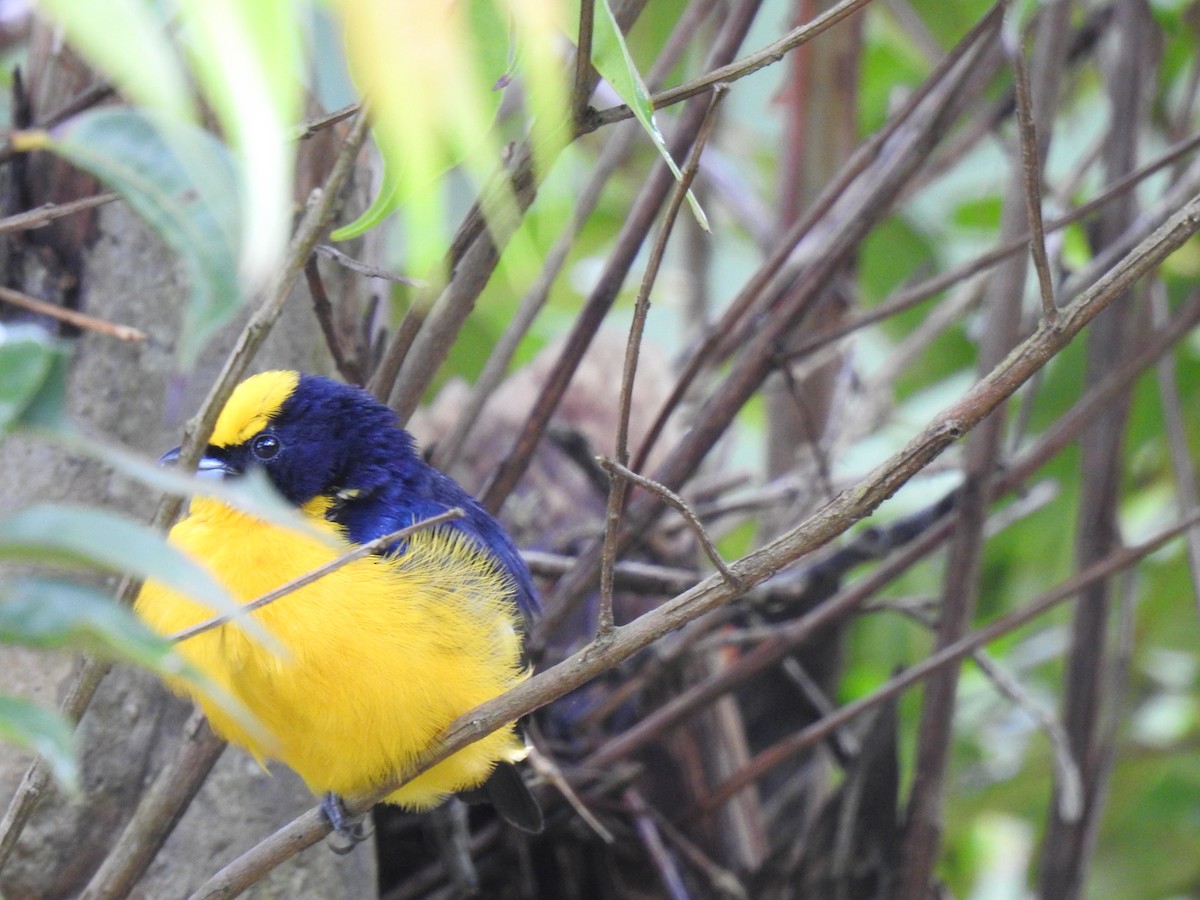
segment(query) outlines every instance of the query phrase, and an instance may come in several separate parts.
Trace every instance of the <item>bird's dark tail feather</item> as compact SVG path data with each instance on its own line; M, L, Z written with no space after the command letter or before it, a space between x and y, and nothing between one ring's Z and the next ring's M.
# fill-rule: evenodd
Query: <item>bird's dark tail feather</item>
M502 762L498 764L487 781L479 787L461 792L456 796L470 804L490 803L509 824L529 833L540 833L543 828L543 815L539 805L528 789L516 765Z

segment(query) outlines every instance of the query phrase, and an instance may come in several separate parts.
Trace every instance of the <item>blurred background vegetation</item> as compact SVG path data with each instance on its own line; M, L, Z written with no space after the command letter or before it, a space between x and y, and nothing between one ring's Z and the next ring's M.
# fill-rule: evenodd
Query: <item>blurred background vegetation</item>
M312 803L286 772L271 780L218 746L189 783L200 793L175 828L160 826L139 855L117 841L147 785L177 751L188 712L148 677L40 649L65 645L173 672L179 663L100 597L129 592L80 564L138 576L173 571L169 550L130 519L164 525L174 510L148 465L196 410L216 408L243 373L284 365L355 379L391 402L434 460L501 512L543 585L548 615L532 641L541 671L583 646L595 634L609 478L596 454L627 461L681 495L731 562L818 517L951 407L967 418L985 399L971 388L1045 325L1045 297L1062 307L1100 292L1123 261L1145 258L1147 238L1199 193L1200 7L1189 0L0 1L5 144L0 148L0 555L22 568L6 569L3 690L34 705L0 706L0 732L52 761L58 787L16 751L0 767L14 802L0 826L5 896L183 896ZM375 855L308 850L249 890L286 896L1188 898L1200 894L1200 532L1121 556L1197 512L1192 447L1200 440L1200 245L1192 238L1121 293L1033 375L1005 385L998 411L912 477L868 519L840 521L799 556L772 544L782 572L530 717L547 832L532 839L503 831L483 810L429 817L377 810ZM642 488L620 508L614 609L618 625L655 610L714 571L692 528ZM879 687L985 623L1030 606L1094 564L1114 563L1047 611L890 700ZM645 311L627 448L617 441L628 336ZM664 217L685 159L710 128L689 200ZM1030 262L1032 206L1046 222L1042 273ZM825 728L837 708L870 698L862 713ZM63 702L78 733L38 712ZM202 442L212 417L192 419L185 434Z

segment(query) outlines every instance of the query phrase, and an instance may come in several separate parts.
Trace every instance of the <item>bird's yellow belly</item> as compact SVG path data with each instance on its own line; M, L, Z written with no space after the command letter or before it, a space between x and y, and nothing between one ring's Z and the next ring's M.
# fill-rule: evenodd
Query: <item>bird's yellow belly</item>
M371 557L354 562L253 614L289 653L279 657L232 624L184 642L179 649L198 669L246 707L266 732L253 734L205 696L196 697L219 733L259 757L279 759L299 773L314 792L330 791L349 796L367 793L400 775L458 715L503 692L524 677L510 584L489 560L452 532L416 534L402 559ZM194 513L174 528L170 539L211 569L236 599L247 602L339 556L348 546L334 546L235 514L213 517ZM523 748L510 725L461 750L390 795L387 801L416 809L437 805L446 794L481 784L497 761L518 759ZM168 634L207 618L211 612L159 585L148 583L138 600L136 610L158 632Z

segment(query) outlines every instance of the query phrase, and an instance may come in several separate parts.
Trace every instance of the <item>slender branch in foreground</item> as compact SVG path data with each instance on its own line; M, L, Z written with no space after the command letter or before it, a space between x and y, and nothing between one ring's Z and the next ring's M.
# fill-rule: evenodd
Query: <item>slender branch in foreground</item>
M595 85L591 64L594 28L595 8L595 0L581 0L580 5L578 35L577 33L574 84L572 99L573 120L577 129L581 128L584 122L590 97Z
M872 2L872 0L844 0L822 14L790 31L782 37L752 54L710 71L703 75L678 86L652 95L650 99L653 109L660 109L693 97L719 83L728 83L738 80L779 61L790 51L813 39ZM626 104L598 112L587 124L597 127L632 117L633 113Z
M598 456L599 465L613 476L618 476L658 495L669 505L682 515L699 541L706 555L718 571L731 583L736 583L737 576L728 566L720 554L704 526L695 513L676 493L612 460Z
M1057 315L1052 278L1046 251L1041 202L1041 187L1042 169L1040 164L1035 123L1028 76L1023 49L1018 42L1015 46L1007 47L1013 67L1023 190L1031 236L1030 247L1038 279L1044 317L1052 321Z
M991 250L954 268L898 292L888 301L845 320L834 328L815 335L790 351L787 359L792 360L808 354L837 339L909 309L932 296L966 279L985 271L1021 249L1031 240L1032 234L1028 232L1001 243ZM1184 156L1200 148L1200 133L1174 145L1157 158L1114 182L1096 196L1065 213L1044 223L1045 232L1054 232L1084 218L1157 172L1177 162Z
M1071 577L1057 587L1024 607L1006 615L932 654L894 678L866 697L851 703L759 754L740 772L713 791L702 803L704 811L715 809L732 796L799 751L818 742L835 729L949 664L956 663L980 648L1024 625L1092 585L1130 567L1200 521L1200 510L1172 525L1142 544L1120 550Z
M304 269L305 278L313 304L313 309L324 338L327 349L340 375L351 384L362 385L364 378L357 359L351 357L344 348L342 338L335 323L333 306L326 289L315 254L306 263Z
M394 283L402 284L414 287L426 287L427 283L423 280L397 274L387 269L361 262L329 244L320 244L315 248L317 253L334 261L348 269L366 277L379 279Z
M215 734L202 713L197 709L185 725L183 741L171 762L159 771L139 802L133 816L78 900L96 900L126 897L144 874L167 839L226 747L226 742Z
M386 550L390 545L415 533L464 516L464 511L457 506L440 514L427 518L358 546L328 563L298 577L242 606L236 613L216 616L171 635L169 640L178 643L212 630L276 601L359 559Z
M0 287L0 300L38 314L48 316L82 329L89 330L125 341L132 342L146 341L149 337L146 333L134 327L117 324L63 307L6 287Z
M62 203L46 203L36 208L0 219L0 234L39 229L47 226L57 219L104 205L119 199L119 195L113 191Z
M730 565L745 588L761 583L795 560L827 543L869 514L956 440L984 419L1069 343L1099 313L1117 299L1128 286L1154 268L1200 228L1200 197L1194 197L1104 276L1063 309L1055 323L1041 322L1035 332L961 397L942 410L916 436L853 487L840 493L810 518L763 547ZM483 736L571 692L672 631L742 595L744 588L733 587L718 573L645 615L613 630L607 640L592 643L559 664L458 718L430 750L420 756L404 779L382 787L373 797L355 799L347 804L349 813L364 811L416 775ZM193 899L235 896L280 863L321 839L331 827L319 809L312 809L221 870L193 895ZM995 629L1015 627L1006 618L941 651L900 678L918 678L992 639ZM849 706L800 733L808 741L818 740L867 707L860 702ZM1135 551L1125 551L1080 574L1093 576L1107 564L1117 569L1129 565ZM1192 518L1137 549L1144 555L1193 523ZM1029 606L1018 614L1033 618L1039 611ZM1076 590L1077 578L1059 591Z
M350 117L360 110L361 104L356 101L331 112L322 114L305 120L293 129L292 138L298 141L309 139L321 131Z
M1065 729L1054 713L1022 686L1018 679L981 649L971 652L971 657L998 690L1035 721L1046 735L1051 745L1058 788L1056 800L1060 815L1068 821L1077 821L1083 811L1083 788L1080 767L1073 754Z
M611 476L606 509L606 525L601 567L601 594L597 633L603 637L613 628L613 573L616 556L616 537L620 527L629 477L635 474L626 468L629 461L629 432L634 386L650 299L678 213L698 172L701 156L716 123L716 112L729 87L720 84L715 87L696 138L667 205L663 220L652 246L647 266L635 302L635 308L626 347L621 384L615 444L615 460L608 469ZM718 566L725 571L723 562Z

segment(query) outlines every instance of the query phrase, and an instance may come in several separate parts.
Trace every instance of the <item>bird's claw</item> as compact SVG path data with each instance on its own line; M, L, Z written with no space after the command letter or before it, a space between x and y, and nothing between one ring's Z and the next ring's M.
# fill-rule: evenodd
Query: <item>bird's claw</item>
M349 854L357 845L370 837L374 830L366 823L366 813L352 817L347 811L341 797L333 793L327 793L322 798L320 809L330 823L335 834L341 839L342 843L330 841L330 849L338 855Z

